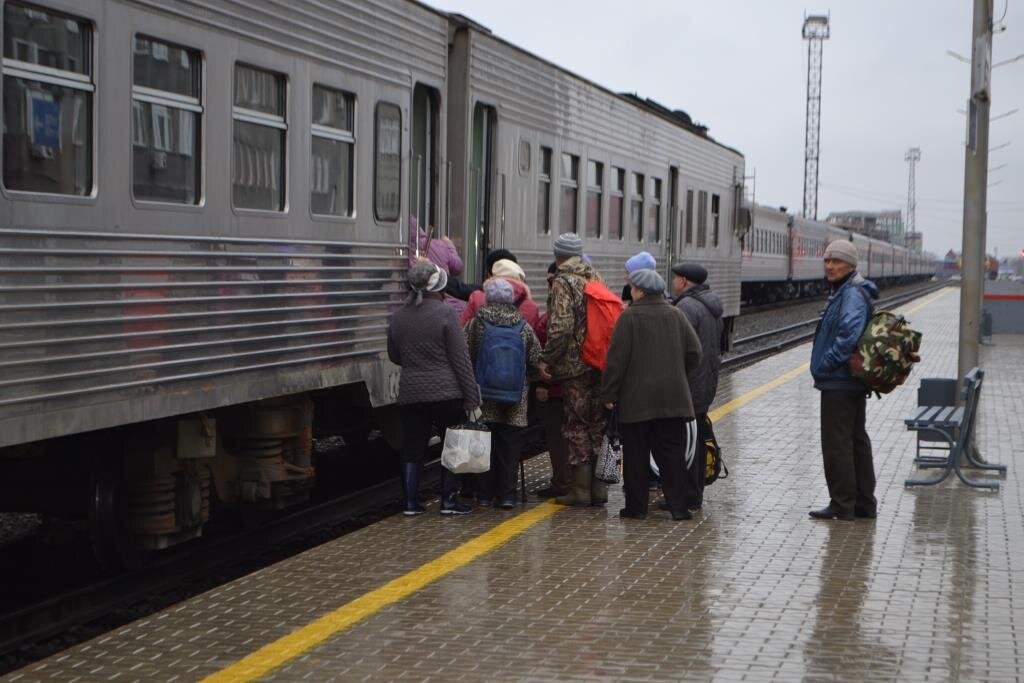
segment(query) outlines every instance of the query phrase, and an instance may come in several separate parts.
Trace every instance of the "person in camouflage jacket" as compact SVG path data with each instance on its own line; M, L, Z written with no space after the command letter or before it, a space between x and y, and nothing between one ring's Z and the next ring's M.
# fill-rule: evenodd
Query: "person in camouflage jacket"
M556 498L557 502L568 505L603 504L607 501L607 486L593 478L593 464L602 446L608 418L600 398L601 372L585 364L582 359L582 349L586 332L586 299L584 288L588 282L600 279L596 271L582 260L582 241L574 232L557 236L553 250L558 266L548 300L547 344L541 357L547 374L560 382L563 394L564 417L562 431L568 446L568 460L573 473L573 487L568 495Z

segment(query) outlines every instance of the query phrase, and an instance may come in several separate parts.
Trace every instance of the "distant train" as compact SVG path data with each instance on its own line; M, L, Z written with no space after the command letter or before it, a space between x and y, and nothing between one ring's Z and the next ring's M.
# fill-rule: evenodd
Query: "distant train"
M743 207L744 157L712 139L686 115L604 89L494 36L485 27L407 0L295 0L287 4L176 0L3 1L3 137L0 206L0 510L36 512L83 521L104 564L134 563L143 553L195 538L218 509L282 508L307 498L317 475L311 447L314 428L340 431L354 444L374 427L398 443L394 406L399 370L385 358L386 317L402 301L410 220L435 227L457 244L467 263L466 280L479 282L488 250L505 246L518 254L542 303L554 235L580 232L588 256L613 284L621 284L625 258L643 249L653 252L665 270L678 258L701 260L725 303L728 330L739 311L741 247L750 212Z
M828 286L823 277L822 259L827 243L837 239L851 239L858 248L859 273L883 286L927 279L934 275L934 265L931 260L904 247L860 235L830 224L809 220L789 214L785 210L756 204L753 211L752 228L742 238L742 274L741 297L744 304L762 304L823 294Z

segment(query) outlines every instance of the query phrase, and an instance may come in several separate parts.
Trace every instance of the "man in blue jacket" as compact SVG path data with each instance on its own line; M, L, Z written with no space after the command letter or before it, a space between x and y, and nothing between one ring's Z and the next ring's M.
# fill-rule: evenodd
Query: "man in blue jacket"
M825 276L833 289L814 338L810 366L815 386L821 393L821 438L825 477L831 500L827 507L808 513L814 519L853 520L855 516L871 518L876 517L875 481L871 442L865 428L866 387L851 375L849 361L871 316L873 307L871 300L878 298L878 288L856 272L858 257L855 245L848 240L836 240L829 244L824 253Z

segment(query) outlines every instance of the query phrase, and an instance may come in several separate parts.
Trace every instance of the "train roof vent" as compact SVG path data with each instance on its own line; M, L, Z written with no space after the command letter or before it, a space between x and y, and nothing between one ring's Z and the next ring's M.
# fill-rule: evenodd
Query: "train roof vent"
M460 26L470 27L474 29L488 34L492 34L491 29L460 13L448 13L448 16L453 23Z

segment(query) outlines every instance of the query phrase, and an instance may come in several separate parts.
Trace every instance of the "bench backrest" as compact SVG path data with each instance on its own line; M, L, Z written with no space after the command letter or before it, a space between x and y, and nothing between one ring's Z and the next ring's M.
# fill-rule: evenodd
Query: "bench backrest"
M984 371L979 368L975 367L965 375L963 388L964 404L964 418L959 441L965 446L971 442L977 408L980 396L980 392L984 377Z

